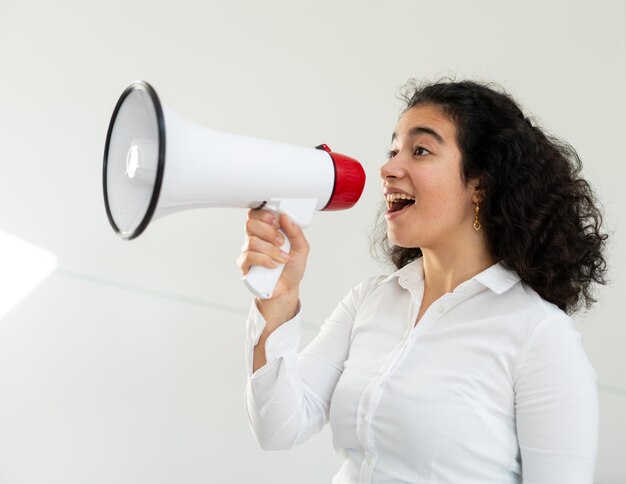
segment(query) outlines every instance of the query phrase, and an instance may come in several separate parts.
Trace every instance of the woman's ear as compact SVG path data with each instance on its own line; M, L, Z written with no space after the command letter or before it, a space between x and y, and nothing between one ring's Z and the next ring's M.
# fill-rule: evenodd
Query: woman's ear
M472 196L472 203L481 203L484 199L484 190L481 186L480 182L480 178L475 178L469 181L470 187L473 191Z

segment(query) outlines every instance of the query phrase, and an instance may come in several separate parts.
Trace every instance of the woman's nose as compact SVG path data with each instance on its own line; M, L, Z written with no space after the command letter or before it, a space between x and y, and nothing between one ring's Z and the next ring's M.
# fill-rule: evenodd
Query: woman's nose
M403 172L401 165L395 157L392 157L385 163L381 166L380 171L380 177L384 180L391 178L402 178Z

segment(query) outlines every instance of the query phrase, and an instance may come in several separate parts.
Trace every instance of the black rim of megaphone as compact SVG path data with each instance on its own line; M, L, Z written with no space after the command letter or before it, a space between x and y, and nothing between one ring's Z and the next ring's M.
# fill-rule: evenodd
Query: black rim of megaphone
M108 219L115 232L126 240L130 240L136 237L142 233L148 225L156 209L160 193L164 171L165 161L165 126L163 112L161 104L157 94L153 87L148 83L144 81L135 81L127 87L120 97L113 112L108 129L105 147L103 169L103 188L105 205ZM108 156L113 127L120 109L128 95L138 89L146 91L149 95L152 101L157 116L157 120L159 136L158 160L157 171L151 199L143 219L134 231L129 234L123 234L115 222L112 215L109 204L107 186L107 178Z

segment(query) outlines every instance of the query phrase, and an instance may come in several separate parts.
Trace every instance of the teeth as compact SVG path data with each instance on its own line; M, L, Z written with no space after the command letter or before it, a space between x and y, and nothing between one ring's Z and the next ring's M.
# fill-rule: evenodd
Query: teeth
M386 195L386 201L390 203L392 203L398 200L415 200L415 198L411 196L399 193L391 193Z

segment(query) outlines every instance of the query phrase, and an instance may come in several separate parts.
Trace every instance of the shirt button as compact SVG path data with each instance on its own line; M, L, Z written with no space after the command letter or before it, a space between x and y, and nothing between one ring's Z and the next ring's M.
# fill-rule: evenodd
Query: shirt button
M369 465L371 465L373 460L372 456L368 456L366 459L366 463Z
M445 314L446 308L445 306L439 306L437 309L438 314L443 314L444 312Z

